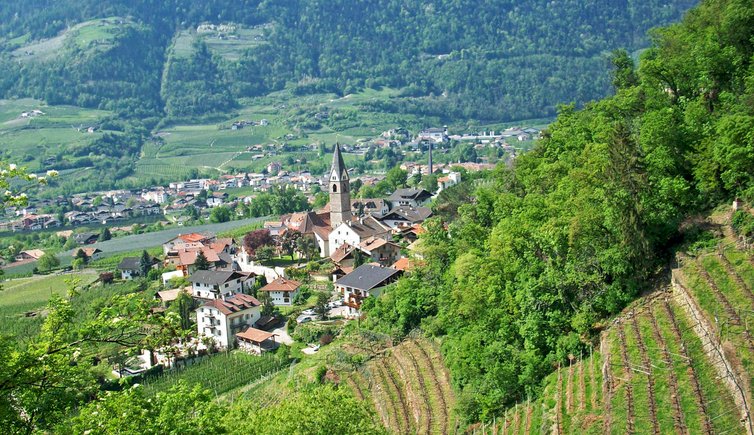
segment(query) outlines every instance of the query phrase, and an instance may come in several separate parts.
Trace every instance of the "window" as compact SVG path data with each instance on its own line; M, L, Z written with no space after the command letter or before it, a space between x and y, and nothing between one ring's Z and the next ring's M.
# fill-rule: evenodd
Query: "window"
M333 184L332 187L332 191L333 193L337 193L337 184Z

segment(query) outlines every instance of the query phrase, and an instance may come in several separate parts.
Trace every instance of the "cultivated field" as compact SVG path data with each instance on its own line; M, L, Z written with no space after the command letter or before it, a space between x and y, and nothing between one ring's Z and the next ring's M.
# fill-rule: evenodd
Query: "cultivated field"
M200 384L203 388L208 389L218 396L271 375L288 366L288 361L284 360L273 354L266 354L262 356L250 355L240 351L222 353L212 356L208 356L204 359L186 367L166 372L162 375L145 381L144 388L150 394L168 390L180 380L186 382L191 385Z
M392 348L383 356L373 360L360 370L344 375L345 381L359 399L369 401L384 426L396 433L453 433L456 429L456 421L451 412L455 402L454 396L450 385L449 374L443 363L440 353L430 341L410 339Z

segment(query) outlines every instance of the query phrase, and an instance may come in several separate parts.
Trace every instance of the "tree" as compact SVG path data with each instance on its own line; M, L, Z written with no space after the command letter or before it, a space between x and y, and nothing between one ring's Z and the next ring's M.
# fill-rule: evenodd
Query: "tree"
M280 243L281 249L287 253L293 261L294 254L296 249L298 245L298 241L302 236L300 232L295 230L291 230L285 232L280 239Z
M39 270L46 271L52 270L60 265L60 260L54 255L48 252L47 252L37 261L37 266Z
M406 185L408 175L407 171L403 170L398 166L395 166L387 172L385 179L389 186L391 190L396 190L394 189L405 187Z
M258 300L262 303L261 316L269 316L274 313L275 307L270 292L266 291L258 292Z
M191 315L194 305L193 299L189 293L185 291L180 291L176 299L171 305L170 310L177 312L180 317L180 325L183 330L190 330L192 326L190 314Z
M196 257L194 264L197 270L209 270L210 267L210 263L204 254L203 251L199 251Z
M263 262L267 262L273 259L275 254L275 248L271 245L266 245L259 247L256 251L256 257L259 261Z
M244 236L243 245L246 251L250 256L255 257L256 255L256 250L262 246L269 245L273 245L274 241L268 229L260 229L248 233Z
M212 209L210 213L210 221L214 223L219 223L226 222L230 221L231 217L231 212L229 208L225 206L219 206Z
M315 305L314 310L318 317L322 320L327 320L327 313L328 309L327 305L329 301L329 295L325 292L317 292L317 300Z
M307 261L311 261L312 257L318 254L319 251L316 242L310 237L300 237L297 241L297 249L300 253L306 257Z
M147 277L150 270L152 266L152 259L146 250L143 250L140 258L139 267L142 277Z
M283 434L301 433L320 434L328 433L349 435L361 434L368 435L387 434L385 428L375 422L374 416L365 403L358 400L344 389L326 385L311 385L299 389L279 404L259 409L255 412L249 413L247 407L241 404L234 406L228 417L227 426L240 433Z
M78 244L73 236L71 234L71 236L67 238L65 244L63 245L63 249L67 250L71 250L77 247L79 245Z
M170 433L225 433L222 416L226 411L212 399L212 394L198 385L189 386L182 380L167 391L157 393L153 398L145 395L142 386L137 385L120 392L106 392L101 398L86 405L68 422L64 424L64 432L73 433L135 433L152 434L165 433L168 427Z
M112 235L109 229L110 228L104 227L98 239L98 241L106 241L112 239Z
M638 77L635 71L634 63L630 56L626 50L621 49L613 51L611 58L614 70L613 71L613 86L617 89L622 89L632 87L638 85L639 81Z
M85 264L87 264L89 260L88 256L83 249L82 250L81 248L76 251L75 258L80 260Z

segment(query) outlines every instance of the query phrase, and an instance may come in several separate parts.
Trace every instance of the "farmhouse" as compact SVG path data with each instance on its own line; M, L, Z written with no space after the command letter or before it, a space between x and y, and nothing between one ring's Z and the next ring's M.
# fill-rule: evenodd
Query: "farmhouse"
M192 285L192 296L198 299L219 299L227 297L235 293L239 293L248 288L253 284L253 279L251 275L232 271L212 271L200 270L193 273L189 279Z
M198 335L212 338L220 349L228 349L235 345L235 338L237 333L250 327L260 318L260 302L254 297L243 294L237 294L230 296L211 300L196 309Z
M30 261L37 260L42 257L45 253L44 251L37 249L32 249L30 250L25 250L18 253L15 257L15 261L19 262L26 261Z
M124 257L117 267L121 274L121 278L125 280L129 280L142 275L141 258L139 257ZM152 269L155 268L159 265L159 261L157 259L150 257L148 268Z
M83 252L87 262L93 260L98 260L102 257L103 253L99 248L84 247L86 248L81 248L72 252L72 257L77 257L79 250Z
M369 238L382 238L389 241L391 238L391 230L389 226L384 225L372 216L368 216L357 221L346 221L337 226L329 235L329 252L334 252L340 246L345 243L354 246L358 246L365 240Z
M274 305L279 306L290 306L297 295L302 284L297 281L279 277L273 281L258 290L260 292L269 292Z
M369 296L377 297L382 291L385 286L395 281L400 276L401 271L392 268L376 266L371 264L365 264L358 267L352 272L335 281L335 289L342 295L344 304L349 308L348 316L358 316L362 301Z

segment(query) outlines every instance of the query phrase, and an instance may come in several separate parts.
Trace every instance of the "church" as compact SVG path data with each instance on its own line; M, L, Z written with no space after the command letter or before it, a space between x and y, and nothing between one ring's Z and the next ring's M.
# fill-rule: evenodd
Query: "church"
M354 216L351 209L350 186L350 178L338 143L334 148L331 168L328 178L328 188L330 200L328 210L317 212L295 213L285 220L285 226L289 229L298 231L305 235L313 238L317 244L321 257L328 257L344 244L357 247L368 240L380 238L387 241L391 241L391 228L374 218L371 214L361 217Z

